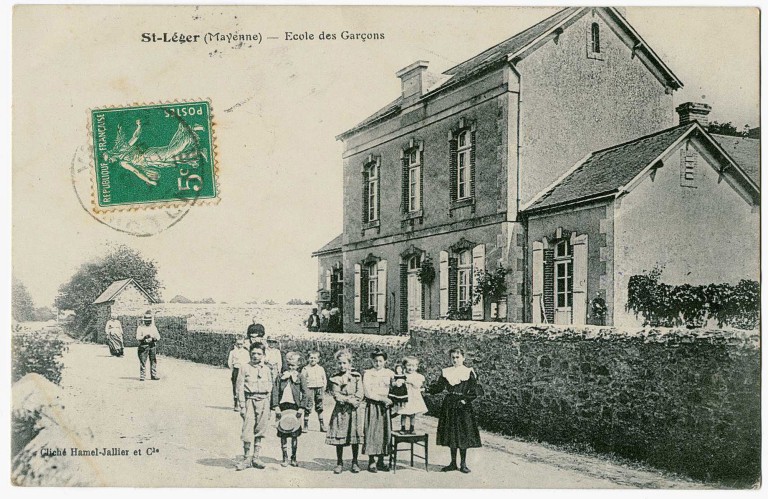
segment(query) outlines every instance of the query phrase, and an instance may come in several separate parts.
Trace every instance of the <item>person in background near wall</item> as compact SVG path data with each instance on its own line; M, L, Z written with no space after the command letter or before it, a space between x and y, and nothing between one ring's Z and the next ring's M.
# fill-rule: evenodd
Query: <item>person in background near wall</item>
M265 327L261 324L257 323L258 318L254 316L252 319L253 323L247 327L247 336L248 344L245 346L248 347L252 343L256 341L260 341L259 339L265 337Z
M234 411L239 411L240 409L237 391L237 380L239 371L242 366L250 362L250 357L248 349L245 346L245 339L241 337L238 337L229 354L227 364L231 371L231 376L234 404Z
M123 330L121 322L117 318L116 312L110 312L110 318L105 325L106 341L112 356L122 357L124 354Z
M365 395L365 437L363 449L363 453L369 456L368 471L374 473L378 471L389 471L389 466L385 464L383 457L390 454L391 428L391 418L390 409L392 402L389 397L389 393L395 374L392 370L386 368L387 353L377 349L371 355L374 367L365 371L363 378L363 383Z
M340 310L337 306L333 306L329 311L329 315L328 332L342 332L342 324Z
M330 303L326 303L323 308L320 314L321 318L320 329L321 332L329 332L330 310Z
M315 332L319 331L320 327L320 318L318 314L318 308L313 308L311 313L305 323L307 330L311 332Z
M438 394L447 391L438 414L438 424L436 440L437 445L450 447L451 451L451 461L449 465L442 468L443 472L459 470L463 473L470 473L467 463L466 456L468 448L478 448L482 445L472 405L472 401L483 395L483 390L479 384L475 371L471 368L464 366L465 352L460 348L454 348L449 351L452 366L442 370L442 374L438 381L431 386L429 390L430 394ZM461 455L461 466L457 468L457 448Z
M156 360L157 348L156 344L160 337L159 332L153 320L151 310L147 310L143 317L142 321L137 327L136 334L136 338L139 342L138 351L138 355L140 362L140 381L145 381L146 365L147 358L149 358L150 364L150 374L152 380L158 380L157 371L157 358Z
M279 377L283 369L282 353L279 347L279 340L272 338L267 338L266 341L265 358L265 362L272 370L275 378Z

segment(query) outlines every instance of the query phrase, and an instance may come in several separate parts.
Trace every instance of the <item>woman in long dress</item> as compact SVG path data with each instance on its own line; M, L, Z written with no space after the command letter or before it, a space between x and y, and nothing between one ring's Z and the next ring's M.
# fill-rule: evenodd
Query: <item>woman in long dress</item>
M480 436L472 404L475 399L483 395L483 391L478 381L477 376L473 369L464 366L464 351L460 348L452 348L449 353L453 366L443 369L439 380L430 387L429 392L435 394L446 392L443 402L438 414L439 418L436 441L438 445L450 447L451 451L451 461L449 465L442 468L443 472L459 470L463 473L470 473L467 463L467 449L481 447ZM461 456L461 465L457 467L457 449Z
M123 331L122 326L115 313L111 313L110 318L105 325L106 341L112 356L122 357L124 354Z
M365 439L363 449L363 453L369 456L368 472L389 471L389 467L384 463L384 456L390 454L390 443L392 431L391 426L391 410L392 402L389 397L389 393L395 374L392 370L386 368L387 353L377 349L371 355L374 365L372 369L365 371L363 378L363 383L365 395Z

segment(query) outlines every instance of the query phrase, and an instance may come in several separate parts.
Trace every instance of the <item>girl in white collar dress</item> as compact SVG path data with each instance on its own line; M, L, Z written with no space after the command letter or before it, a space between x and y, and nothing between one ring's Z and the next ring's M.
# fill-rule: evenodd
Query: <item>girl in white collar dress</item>
M451 461L449 465L442 468L443 472L459 470L463 473L470 473L467 463L467 449L481 447L480 436L472 404L473 400L483 395L483 391L478 382L477 376L473 369L464 366L464 350L460 348L452 348L449 353L452 366L442 370L442 374L438 381L430 387L429 393L434 394L446 392L443 402L438 414L439 419L437 432L436 443L441 446L448 446L451 450ZM461 464L457 467L457 451L461 454Z

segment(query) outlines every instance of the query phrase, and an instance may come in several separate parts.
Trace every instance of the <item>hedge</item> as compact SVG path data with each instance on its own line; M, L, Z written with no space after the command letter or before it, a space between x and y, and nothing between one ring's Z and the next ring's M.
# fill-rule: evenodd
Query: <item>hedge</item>
M521 324L457 321L418 321L412 326L410 338L352 334L299 333L277 337L283 353L293 350L304 354L317 349L329 375L336 371L335 352L344 346L352 352L356 369L370 367L369 352L378 347L389 354L390 366L407 354L421 359L420 370L430 383L438 378L442 368L448 366L448 350L456 345L465 348L467 365L475 367L487 395L476 402L478 421L482 428L500 433L558 444L586 445L601 453L612 453L701 479L731 481L739 486L752 486L760 479L760 362L759 331L664 329L621 330L608 327L575 328ZM169 317L157 318L162 340L158 343L160 354L223 367L235 335L187 331L185 319ZM137 317L122 317L127 346L133 346ZM427 404L432 409L441 399L427 396Z
M67 345L58 330L46 329L33 331L17 332L12 333L12 382L15 382L30 373L38 373L53 383L59 384L61 380L63 365L60 358L67 349Z

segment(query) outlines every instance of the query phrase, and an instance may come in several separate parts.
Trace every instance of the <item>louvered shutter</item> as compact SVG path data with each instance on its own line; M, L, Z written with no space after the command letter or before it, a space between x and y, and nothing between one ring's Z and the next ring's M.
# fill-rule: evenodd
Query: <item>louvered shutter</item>
M410 207L409 202L410 197L409 194L409 159L407 153L402 160L402 211L404 214L409 212Z
M478 276L477 272L485 270L485 244L477 244L472 250L473 268L472 266L473 276L473 290L476 290L478 285ZM472 320L483 320L484 316L484 301L481 294L478 301L472 305Z
M457 197L458 164L457 155L458 141L455 139L451 139L449 143L450 169L449 167L450 185L450 198L451 202L456 201Z
M543 322L542 317L543 310L542 310L544 282L544 266L543 243L540 241L534 241L532 245L533 250L532 255L532 317L531 319L533 323L539 323Z
M576 237L573 246L573 313L572 324L586 324L587 306L588 245L588 236L584 234Z
M354 268L354 322L359 323L361 320L361 265L355 263Z
M449 268L448 276L449 274L448 293L449 297L448 301L449 305L449 309L458 310L458 294L457 287L458 281L457 277L458 273L458 262L457 258L449 258L448 266Z
M448 315L449 309L449 261L448 252L442 250L439 255L439 282L440 286L439 293L440 291L439 297L440 317L442 318Z
M470 134L471 138L470 159L470 196L474 202L475 195L476 171L475 165L476 163L475 159L476 143L476 134L473 130ZM473 210L474 212L474 205Z
M331 289L332 273L330 269L327 269L325 273L325 289L330 291Z
M378 282L377 295L377 322L386 322L386 311L387 283L387 260L382 260L378 262L377 271Z
M369 194L368 173L367 169L363 172L362 177L363 188L362 191L362 223L368 223L369 205Z

